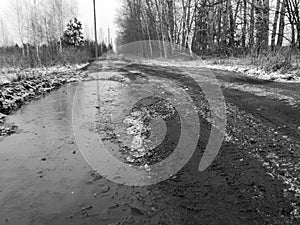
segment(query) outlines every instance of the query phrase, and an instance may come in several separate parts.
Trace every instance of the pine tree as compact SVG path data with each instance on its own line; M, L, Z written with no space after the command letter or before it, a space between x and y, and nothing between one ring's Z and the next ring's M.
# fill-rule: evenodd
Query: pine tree
M82 23L75 18L72 21L71 19L67 25L67 28L64 33L63 36L63 42L68 46L73 46L78 47L83 45L84 43L84 39L82 29Z

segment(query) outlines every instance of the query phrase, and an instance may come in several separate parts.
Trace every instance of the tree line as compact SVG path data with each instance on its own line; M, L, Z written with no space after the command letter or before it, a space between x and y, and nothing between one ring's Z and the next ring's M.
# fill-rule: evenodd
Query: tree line
M164 41L166 42L181 46L197 54L209 54L228 55L253 54L258 55L278 50L284 46L288 46L300 49L300 0L276 0L272 1L268 0L122 0L122 7L118 19L118 23L120 30L118 37L118 44L123 44L141 40L160 40L162 43L161 48L163 52Z
M81 22L77 19L78 13L78 5L76 0L12 0L11 5L11 17L15 19L10 21L10 31L12 27L17 35L14 40L18 39L18 44L14 46L10 46L7 26L0 18L0 30L2 38L2 46L7 46L0 49L1 56L0 60L2 65L9 64L22 64L19 66L35 66L47 64L66 63L75 63L85 61L95 56L95 42L85 39L83 35ZM106 51L113 46L107 46L103 43L99 43L98 47L100 54Z

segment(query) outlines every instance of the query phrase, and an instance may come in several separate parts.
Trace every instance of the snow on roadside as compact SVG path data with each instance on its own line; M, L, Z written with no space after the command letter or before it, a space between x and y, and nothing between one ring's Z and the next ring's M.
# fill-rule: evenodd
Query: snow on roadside
M269 80L277 82L279 82L300 83L300 71L298 70L283 74L279 72L272 72L268 73L259 68L255 68L254 66L243 66L239 65L235 66L225 65L220 65L206 64L204 65L206 68L224 70L240 73L243 74L252 78L263 80Z
M300 83L300 70L294 70L288 73L272 72L268 73L261 69L251 65L235 65L215 64L211 63L213 62L202 60L185 61L171 60L145 60L141 62L149 65L172 66L183 68L185 67L190 68L205 68L221 70L236 72L249 77L262 80L268 80L277 82Z
M25 102L40 95L42 95L61 86L65 83L77 82L87 77L82 74L83 73L80 69L86 65L85 63L84 65L64 66L66 67L59 66L47 68L31 68L20 70L22 69L13 69L5 68L1 69L1 73L0 77L2 78L0 84L0 113L8 114L14 110L18 108Z
M0 68L0 85L3 85L8 84L14 81L19 80L26 78L33 78L38 77L45 76L57 73L63 74L64 73L68 73L77 71L87 66L89 64L87 63L85 64L78 64L66 66L53 66L49 67L29 68L24 69L16 68Z
M58 88L66 83L79 81L83 79L88 79L82 74L83 72L79 70L87 65L78 65L63 67L55 66L57 67L43 68L34 68L19 70L21 69L4 68L0 69L0 138L17 132L18 128L13 124L6 123L6 115L7 115L19 108L25 103Z

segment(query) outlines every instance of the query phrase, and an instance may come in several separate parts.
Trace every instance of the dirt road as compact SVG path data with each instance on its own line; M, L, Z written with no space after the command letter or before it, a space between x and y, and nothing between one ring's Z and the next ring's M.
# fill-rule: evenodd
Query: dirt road
M208 141L211 125L207 119L209 108L201 90L191 81L209 79L207 69L190 67L149 65L113 60L98 60L88 68L92 77L98 80L66 85L42 99L36 100L20 109L8 119L19 127L19 133L3 139L0 143L0 224L25 225L58 225L62 224L91 225L159 224L163 225L236 224L299 224L300 220L300 116L300 84L284 84L255 80L224 71L214 71L225 97L227 110L227 126L225 138L218 155L211 165L203 172L198 172L198 166ZM125 128L139 126L139 116L133 113L143 111L138 103L136 107L137 111L131 111L131 105L138 99L144 97L142 93L144 88L160 90L167 96L175 92L176 87L167 85L169 80L187 92L195 104L201 126L201 134L194 154L185 166L176 174L170 178L155 185L140 187L125 186L109 180L94 172L83 156L74 135L74 117L89 107L96 109L89 114L95 121L91 125L84 116L79 122L84 125L83 129L98 133L115 158L132 165L147 167L164 159L170 154L176 145L180 135L177 123L180 119L177 114L168 108L168 102L155 99L148 99L151 103L146 111L154 121L147 125L151 128L138 135ZM138 140L133 138L150 136L147 132L152 132L149 149L145 148L141 151L132 151L133 148L140 148ZM153 152L150 145L162 142L160 132L164 132L169 139ZM167 121L167 126L161 126L161 120L155 118L156 112ZM100 94L101 98L98 106L95 101Z

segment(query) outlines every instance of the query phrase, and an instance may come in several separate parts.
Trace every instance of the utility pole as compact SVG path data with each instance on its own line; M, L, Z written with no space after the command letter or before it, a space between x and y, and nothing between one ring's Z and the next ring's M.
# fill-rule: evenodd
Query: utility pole
M108 26L108 45L110 45L110 28Z
M95 56L97 59L98 55L98 49L97 34L97 29L96 14L96 7L95 0L93 0L94 10L94 25L95 41Z

